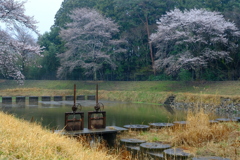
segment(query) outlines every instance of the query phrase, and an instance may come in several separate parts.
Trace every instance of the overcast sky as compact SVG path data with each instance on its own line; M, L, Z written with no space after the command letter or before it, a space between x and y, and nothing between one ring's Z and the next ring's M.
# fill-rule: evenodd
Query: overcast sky
M47 31L48 32L50 31L50 27L53 25L54 21L54 17L56 13L59 9L61 6L61 2L62 4L63 0L28 0L25 6L26 12L25 10L26 15L35 17L33 18L39 22L37 25L40 32L41 35Z

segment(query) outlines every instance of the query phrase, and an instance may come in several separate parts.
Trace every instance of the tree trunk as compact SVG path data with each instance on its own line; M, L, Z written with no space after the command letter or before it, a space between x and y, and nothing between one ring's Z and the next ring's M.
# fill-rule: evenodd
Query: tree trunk
M93 75L95 76L93 77L95 82L97 79L97 72L95 68L94 67L93 73L94 71Z
M150 34L148 20L148 16L144 17L146 18L146 24L145 22L148 37L148 42L150 53L151 60L152 64L152 68L153 68L154 75L156 75L156 71L154 65L154 59L152 47L152 43L150 41Z
M197 77L195 77L197 81L200 80L200 67L197 67L195 70L195 76Z

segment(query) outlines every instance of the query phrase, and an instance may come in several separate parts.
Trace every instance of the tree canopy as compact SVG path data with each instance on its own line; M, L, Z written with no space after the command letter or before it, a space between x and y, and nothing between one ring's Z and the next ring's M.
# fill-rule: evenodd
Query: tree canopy
M24 10L24 2L20 2L15 0L0 0L0 23L6 27L6 29L0 28L0 64L1 74L6 77L10 77L19 80L23 80L24 76L21 71L23 66L17 63L22 60L22 57L26 57L26 53L31 53L35 54L40 55L41 50L40 46L36 45L29 36L24 38L23 34L26 35L23 30L28 29L38 34L36 25L36 21L32 17L25 15ZM11 33L15 28L17 34L13 35Z
M59 54L61 65L58 71L58 77L64 77L66 73L71 72L78 67L81 67L85 69L86 74L94 75L94 79L97 80L96 73L97 71L103 68L103 65L108 65L115 70L116 66L116 62L114 62L114 54L125 51L120 46L125 40L114 39L114 35L115 35L119 32L118 27L113 21L103 16L97 11L93 9L82 8L80 9L76 9L71 13L70 17L72 22L66 24L66 29L61 29L60 35L65 42L65 45L67 49L64 53Z
M210 65L215 61L221 60L225 63L228 63L233 60L230 56L230 51L237 47L232 37L239 37L240 33L234 23L225 20L222 15L218 12L214 12L208 11L204 9L196 9L186 10L182 12L178 9L174 9L161 17L157 22L158 26L157 33L152 33L151 38L152 42L154 43L158 50L156 54L157 58L155 62L155 67L158 69L164 69L166 73L170 74L174 74L178 73L182 69L191 70L195 71L196 79L199 79L199 72L202 68L206 68Z

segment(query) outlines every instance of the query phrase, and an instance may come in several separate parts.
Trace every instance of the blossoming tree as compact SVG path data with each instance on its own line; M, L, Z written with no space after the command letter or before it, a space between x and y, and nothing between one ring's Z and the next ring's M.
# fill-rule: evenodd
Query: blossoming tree
M37 22L32 17L25 15L24 10L25 12L24 6L25 2L20 2L16 0L0 0L0 24L4 25L6 28L4 29L0 28L0 71L2 75L8 78L10 78L9 77L20 81L19 82L24 79L24 76L21 71L22 71L22 66L18 63L20 59L28 53L32 53L38 55L40 55L41 49L36 43L28 43L24 42L19 39L20 37L13 36L12 34L12 30L16 29L16 26L24 26L26 30L27 29L31 30L36 33L38 34L37 27L36 29L36 24ZM20 30L15 33L20 33L21 30Z
M114 38L119 31L118 29L118 25L111 20L105 17L100 13L93 9L82 8L72 11L70 17L73 21L67 24L65 29L61 29L60 35L65 42L66 50L64 53L59 54L61 66L58 70L58 77L63 78L67 73L71 73L74 69L79 68L84 68L86 73L86 74L93 75L95 81L97 78L97 71L101 69L105 65L107 65L114 69L117 67L116 62L114 59L116 53L125 52L125 50L120 46L126 42L123 40Z
M190 70L194 71L196 79L199 79L199 73L203 68L207 68L215 62L221 60L221 62L226 64L232 60L230 55L232 50L237 47L237 44L233 41L240 36L238 29L234 23L225 20L223 16L218 12L214 12L208 11L204 9L196 9L186 10L182 12L178 9L174 9L161 17L157 22L158 27L157 32L151 35L151 41L157 49L155 64L156 69L163 70L168 74L174 75L178 74L181 69Z

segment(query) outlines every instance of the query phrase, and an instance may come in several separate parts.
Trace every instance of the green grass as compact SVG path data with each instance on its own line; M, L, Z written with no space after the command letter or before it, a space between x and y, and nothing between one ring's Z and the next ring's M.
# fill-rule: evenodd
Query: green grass
M23 88L29 88L52 89L56 89L60 90L67 89L73 89L73 84L77 84L77 89L86 90L95 90L96 88L95 84L99 84L99 90L116 91L141 91L162 92L185 93L198 93L202 92L206 94L234 95L240 95L240 81L223 81L211 82L213 81L207 82L191 82L169 81L80 81L58 80L26 80L23 86L19 86L16 81L4 80L0 80L0 90L6 89Z

